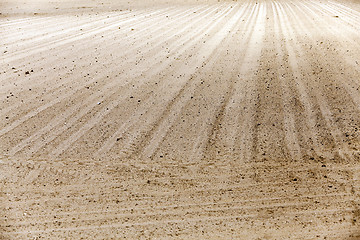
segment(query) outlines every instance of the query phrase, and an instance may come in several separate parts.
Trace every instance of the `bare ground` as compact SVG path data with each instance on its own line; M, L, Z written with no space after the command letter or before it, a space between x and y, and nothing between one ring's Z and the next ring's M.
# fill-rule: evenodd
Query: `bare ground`
M260 0L231 2L187 1L177 4L149 1L144 4L140 1L118 3L86 1L73 3L65 2L28 2L24 5L17 2L1 2L2 12L0 19L0 98L0 239L283 239L360 239L360 161L360 2Z

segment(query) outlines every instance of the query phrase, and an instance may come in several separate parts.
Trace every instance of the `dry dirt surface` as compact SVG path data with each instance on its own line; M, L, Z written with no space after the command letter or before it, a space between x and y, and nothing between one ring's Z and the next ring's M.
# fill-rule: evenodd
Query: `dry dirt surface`
M109 1L67 2L1 2L0 36L0 239L291 239L329 239L354 240L360 238L360 3L355 1L343 2L337 1L271 0L245 1L207 1L172 3L150 1L113 4Z

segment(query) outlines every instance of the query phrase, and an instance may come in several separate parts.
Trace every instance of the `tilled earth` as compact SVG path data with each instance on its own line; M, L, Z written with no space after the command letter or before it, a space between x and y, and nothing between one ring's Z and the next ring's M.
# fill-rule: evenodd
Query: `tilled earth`
M299 239L360 239L360 8L358 2L287 0L244 1L170 4L150 2L146 7L140 5L114 7L79 4L72 8L60 2L45 11L27 12L13 8L0 16L0 220L0 239Z

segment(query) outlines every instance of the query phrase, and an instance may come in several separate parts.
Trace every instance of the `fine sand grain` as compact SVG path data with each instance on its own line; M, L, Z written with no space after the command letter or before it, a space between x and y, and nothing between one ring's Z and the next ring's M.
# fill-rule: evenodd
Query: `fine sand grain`
M360 1L259 0L255 1L134 1L41 1L2 1L0 9L0 239L291 239L360 240Z

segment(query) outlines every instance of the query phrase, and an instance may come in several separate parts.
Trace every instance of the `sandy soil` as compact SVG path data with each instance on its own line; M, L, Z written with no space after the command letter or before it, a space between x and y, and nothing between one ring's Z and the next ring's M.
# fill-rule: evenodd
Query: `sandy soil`
M285 0L233 1L182 1L177 4L167 1L126 2L94 1L63 2L55 1L22 2L18 1L1 1L0 37L0 239L306 239L360 239L360 13L359 2Z

